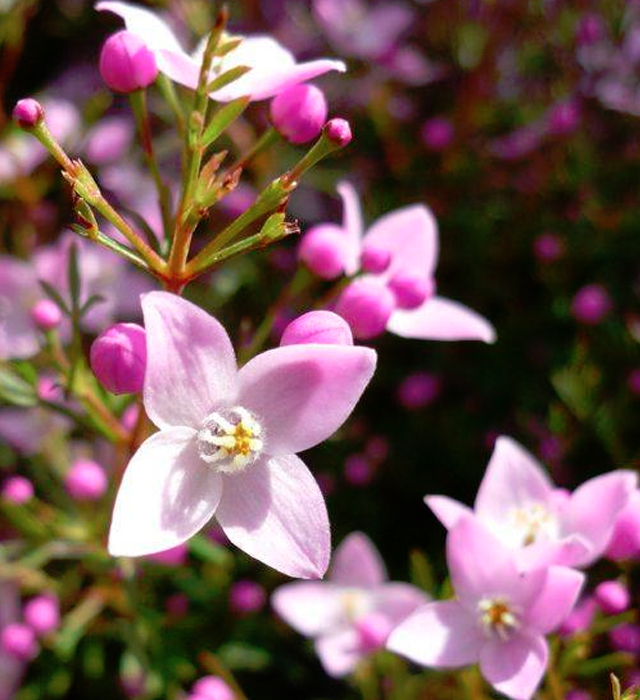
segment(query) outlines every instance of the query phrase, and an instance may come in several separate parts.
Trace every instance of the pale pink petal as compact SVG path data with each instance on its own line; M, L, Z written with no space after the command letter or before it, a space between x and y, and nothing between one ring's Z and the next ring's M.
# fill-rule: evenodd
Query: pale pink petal
M523 635L519 635L506 642L502 642L495 640L490 640L482 647L480 655L480 669L483 676L496 690L514 700L529 700L532 696L540 683L546 669L548 654L547 644L542 636L527 637Z
M373 350L362 347L319 344L305 344L280 347L260 354L244 366L239 373L239 403L254 413L264 429L265 449L268 454L275 455L303 451L325 440L339 428L352 411L371 378L375 369L376 355Z
M168 77L175 82L193 90L197 88L199 80L200 68L200 63L196 61L184 52L176 52L163 49L158 49L155 54L158 69Z
M418 609L393 630L387 642L388 649L422 665L439 668L454 668L469 665L477 662L484 638L475 618L471 615L456 601L429 603Z
M152 292L142 297L142 302L147 342L147 363L144 391L144 406L152 421L160 428L183 425L198 428L207 415L224 402L234 402L236 393L236 366L233 348L225 330L219 322L197 306L175 295L164 292Z
M330 578L334 582L343 586L351 586L367 588L377 586L387 579L387 573L384 563L377 550L369 538L361 532L353 532L345 539L336 550L334 555Z
M204 464L197 454L195 446L195 431L189 428L177 427L156 433L145 441L131 459L126 469L116 498L109 537L109 552L115 556L140 556L170 549L185 541L202 528L213 515L221 496L222 482L220 475Z
M342 227L345 237L345 261L344 266L345 274L350 276L355 274L359 268L361 245L361 241L363 234L363 227L362 214L358 195L354 187L347 181L341 181L337 186L337 190L343 202L343 214Z
M332 677L339 678L347 675L354 671L359 661L364 655L361 649L359 636L355 628L341 630L321 637L315 642L315 649L318 656L326 673Z
M455 525L463 516L473 514L473 511L467 506L455 500L445 496L424 496L425 503L433 513L448 530L452 529Z
M520 571L529 571L534 569L547 567L551 565L570 566L575 566L586 558L590 556L592 549L588 542L578 535L571 535L558 540L539 539L525 547L519 547L513 551L517 566Z
M251 556L288 575L299 578L321 578L326 571L330 555L330 528L324 499L316 482L304 463L296 455L290 454L268 459L260 460L242 472L225 477L223 497L216 514L220 525L231 542Z
M415 586L402 582L391 582L381 585L373 594L373 609L387 618L394 626L415 610L429 601L427 594Z
M478 340L488 343L493 343L496 339L495 330L491 323L471 309L455 301L436 296L431 298L415 310L395 310L387 324L387 330L402 337L418 339L450 341L465 340Z
M572 495L563 513L562 529L566 534L573 533L578 534L590 544L592 551L579 562L580 565L588 565L597 559L605 549L611 536L617 517L628 501L637 484L637 475L633 472L625 470L619 470L590 479L582 484Z
M0 255L0 359L19 358L27 358L37 354L40 348L39 337L30 315L30 309L43 296L32 265L11 256Z
M526 625L544 635L556 630L572 610L577 600L585 580L585 575L568 567L558 566L550 566L544 584L533 600L533 605L526 610Z
M285 584L276 589L271 598L272 607L283 620L301 634L312 637L325 633L340 623L344 614L343 591L339 588L327 582L306 581Z

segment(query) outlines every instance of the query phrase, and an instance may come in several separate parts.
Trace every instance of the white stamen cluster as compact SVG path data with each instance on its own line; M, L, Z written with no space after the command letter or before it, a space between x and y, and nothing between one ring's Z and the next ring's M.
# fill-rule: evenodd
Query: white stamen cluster
M369 612L371 605L370 597L362 590L357 588L350 588L343 591L341 598L342 608L343 615L349 623L351 623L362 617Z
M533 503L526 506L513 509L510 514L510 518L518 531L521 546L527 546L534 543L540 535L545 533L552 536L557 528L557 523L552 513L540 503Z
M509 601L504 597L499 596L497 597L481 599L478 604L478 611L480 614L480 622L484 632L489 637L496 637L502 641L507 641L513 632L519 627L519 623L516 610L510 606Z
M205 418L196 438L196 443L199 456L206 463L213 466L216 470L225 473L232 473L243 470L257 459L263 448L262 427L251 413L242 407L235 407L212 413Z

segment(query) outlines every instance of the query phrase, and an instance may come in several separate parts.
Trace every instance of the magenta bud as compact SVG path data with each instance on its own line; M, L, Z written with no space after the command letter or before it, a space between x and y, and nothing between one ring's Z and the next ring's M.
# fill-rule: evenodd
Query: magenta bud
M312 272L323 279L331 280L341 275L344 271L346 238L345 232L339 226L332 224L320 224L310 229L302 238L298 251L299 259L303 261Z
M25 661L31 660L38 654L39 648L34 630L26 624L20 623L10 623L3 628L0 634L0 648L6 655L18 660Z
M334 118L325 123L323 128L323 132L329 140L339 147L345 147L352 141L352 132L349 122L340 118Z
M192 690L192 694L203 700L235 700L235 696L232 690L226 682L221 677L215 676L205 676L194 683Z
M28 129L32 128L44 120L45 113L41 104L33 98L25 98L18 101L15 106L12 113L12 118L17 124L23 128Z
M319 135L326 120L328 111L326 99L322 91L313 85L299 84L291 87L278 94L272 101L270 107L270 115L273 125L280 134L293 144L301 144L310 141Z
M374 472L373 466L367 457L362 455L356 454L349 457L345 460L344 469L344 478L350 485L359 487L368 485L372 480Z
M318 310L303 314L287 325L282 335L280 342L280 346L312 343L319 344L342 345L353 345L353 337L348 323L340 316L330 311Z
M241 580L234 583L231 587L229 594L229 603L232 610L237 613L244 614L256 612L262 609L266 601L266 593L263 587L258 583L248 580Z
M453 140L454 132L451 123L446 119L439 117L435 117L425 122L421 131L421 137L423 142L430 150L437 151L441 151L447 148Z
M39 636L48 634L58 629L60 622L60 617L59 604L57 598L53 595L49 594L45 594L33 598L27 602L23 609L23 617L26 624Z
M34 488L32 482L25 477L19 476L9 476L4 482L1 489L0 494L5 501L18 505L26 503L32 499L34 495Z
M388 268L391 261L391 254L388 250L365 244L361 257L360 263L363 271L373 274L378 274L382 273Z
M616 626L609 631L609 638L612 645L616 650L635 654L640 652L640 626L629 623Z
M618 581L612 580L610 581L605 581L597 585L594 591L594 596L596 601L604 613L614 615L624 612L630 606L630 595L627 587Z
M90 362L93 372L104 387L115 394L137 393L142 390L146 365L146 332L141 326L131 323L118 323L102 332L92 344L90 352Z
M595 43L605 36L606 30L603 20L600 15L593 13L585 13L580 20L576 29L576 36L577 40L580 45L589 45Z
M43 331L48 331L52 330L58 326L62 319L62 313L59 307L50 299L42 299L35 304L31 309L31 317L36 327Z
M564 244L561 238L555 234L550 232L546 232L537 237L534 242L533 247L534 253L539 260L543 262L553 262L562 256L564 252Z
M592 284L584 287L579 290L574 297L571 303L571 312L575 319L582 323L590 325L595 325L599 323L611 312L613 305L610 297L606 289L602 286L598 284Z
M568 101L559 103L550 109L548 116L547 126L549 133L560 136L569 134L573 132L578 128L580 120L580 110L578 104L574 101Z
M394 295L387 287L369 279L356 279L343 290L334 310L348 322L355 337L361 339L368 339L373 338L383 333L396 304Z
M65 477L65 486L67 491L71 497L79 501L92 501L97 500L103 496L108 487L108 482L106 474L102 466L94 461L86 459L81 459L74 462L69 469Z
M433 295L435 291L435 282L431 279L403 273L399 272L389 280L388 285L394 296L397 308L408 310L415 309L422 305L425 301Z
M358 620L355 625L358 634L361 649L366 652L373 652L383 647L391 631L392 626L386 617L378 613L371 613Z
M627 384L630 390L635 394L640 395L640 368L637 368L631 371L627 379Z
M99 60L99 68L101 76L109 88L117 92L127 93L147 87L155 81L158 71L154 55L137 35L127 30L122 30L108 37L102 47Z
M398 388L397 396L401 405L408 410L415 410L426 406L433 402L440 393L441 381L436 375L425 372L418 372L408 376L403 380Z

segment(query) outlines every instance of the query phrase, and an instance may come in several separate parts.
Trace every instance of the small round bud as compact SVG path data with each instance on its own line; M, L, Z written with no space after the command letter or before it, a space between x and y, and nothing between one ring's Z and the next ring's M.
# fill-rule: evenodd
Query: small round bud
M364 279L357 279L344 289L334 310L348 322L355 337L362 339L374 338L384 332L388 321L396 305L394 294L387 287L372 280Z
M34 495L34 488L32 482L25 477L19 476L9 476L4 482L0 494L3 500L17 505L21 505L30 501Z
M630 606L630 593L626 586L618 581L612 580L605 581L597 585L594 591L594 596L596 601L604 613L614 615L624 612Z
M378 274L382 273L388 268L391 261L391 254L388 250L365 244L361 257L360 263L363 271L373 274Z
M194 683L191 691L193 695L202 700L235 700L235 696L233 692L226 682L221 677L215 676L205 676Z
M10 623L4 627L0 633L0 649L8 656L23 661L27 661L33 659L38 653L39 649L35 633L28 625L21 623Z
M127 30L121 30L108 38L103 45L100 55L99 64L100 74L109 88L117 92L127 93L147 87L155 81L158 73L158 69L154 55L137 35Z
M118 323L102 332L92 344L90 352L90 362L93 372L104 387L114 394L137 393L142 390L146 365L146 332L141 326L131 323Z
M557 104L549 110L547 121L547 128L549 133L559 136L570 134L578 128L580 120L580 109L578 105L575 101L566 101Z
M272 101L270 107L271 121L278 132L289 141L294 144L301 144L310 141L319 135L326 120L328 110L325 96L320 89L312 85L300 84L291 87L278 94Z
M401 405L408 410L415 410L426 406L433 402L440 393L441 381L436 375L425 372L418 372L408 376L403 380L398 388L397 397Z
M62 313L59 307L50 299L42 299L35 304L31 309L31 317L36 327L43 331L48 331L52 330L58 326L62 319Z
M102 466L96 462L86 459L80 459L73 463L70 468L65 477L65 486L67 491L71 497L79 501L92 501L97 500L103 496L108 487L108 482L106 474Z
M49 593L32 598L24 607L23 612L24 622L39 636L48 634L58 629L60 622L60 617L59 604L57 598Z
M424 144L432 151L441 151L447 148L453 140L454 132L451 123L446 119L439 117L435 117L425 122L421 131L421 137Z
M333 224L321 224L310 229L302 238L298 251L299 259L303 261L312 272L323 279L329 280L334 279L341 275L344 271L346 238L345 233L340 227Z
M606 35L606 29L603 18L599 15L594 13L585 13L580 19L576 28L576 36L578 43L583 46L594 44Z
M349 122L340 118L333 118L326 123L323 128L323 132L330 141L340 147L345 147L352 141L352 132Z
M582 323L590 325L595 325L599 323L611 312L613 305L610 297L606 289L602 286L598 284L592 284L584 287L579 290L574 297L571 303L571 312L575 319Z
M18 101L15 106L12 113L12 118L17 124L23 128L28 129L32 128L43 121L45 114L42 105L37 101L31 98L25 98Z
M353 337L348 323L340 316L330 311L320 310L309 312L300 316L286 326L280 341L280 346L313 343L339 345L353 345Z
M398 308L408 310L415 309L422 305L426 300L432 296L435 290L435 284L433 280L428 278L420 277L399 272L389 280L388 285L394 296Z
M564 244L561 238L557 235L550 232L546 232L537 237L534 242L533 247L534 253L541 262L552 262L560 258L564 252Z
M370 613L357 621L355 626L358 633L360 645L361 649L366 652L373 652L383 647L391 631L392 626L387 618L379 613Z
M372 480L374 473L373 466L367 457L362 455L356 454L349 457L345 460L344 469L344 478L350 485L359 487L368 485Z
M640 652L640 626L629 623L616 626L609 631L609 638L612 645L616 650L635 654Z
M232 610L237 613L242 614L257 612L263 608L266 601L266 593L263 587L258 583L248 580L240 580L233 584L229 593L229 603Z

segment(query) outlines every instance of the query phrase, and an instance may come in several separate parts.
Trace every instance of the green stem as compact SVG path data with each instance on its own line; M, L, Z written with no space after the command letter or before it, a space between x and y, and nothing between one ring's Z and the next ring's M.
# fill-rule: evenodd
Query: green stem
M280 136L274 127L269 127L243 156L229 168L229 171L233 171L239 168L245 168L247 163L257 155L265 150L278 141Z

